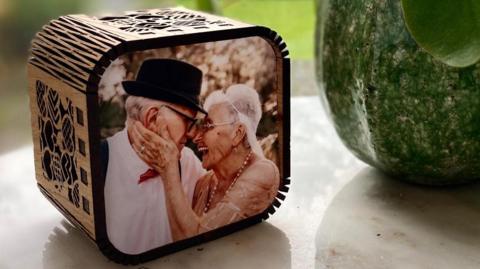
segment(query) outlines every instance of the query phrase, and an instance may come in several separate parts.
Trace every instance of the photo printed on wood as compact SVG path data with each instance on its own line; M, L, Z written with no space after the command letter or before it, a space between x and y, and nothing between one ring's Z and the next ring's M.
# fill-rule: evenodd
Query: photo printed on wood
M105 212L108 238L117 249L127 254L137 254L203 233L262 213L270 206L278 191L280 183L280 169L279 135L283 121L278 118L278 89L275 54L269 43L260 37L250 37L238 39L164 48L128 53L118 58L107 68L99 85L100 128L102 140L103 169L105 177Z

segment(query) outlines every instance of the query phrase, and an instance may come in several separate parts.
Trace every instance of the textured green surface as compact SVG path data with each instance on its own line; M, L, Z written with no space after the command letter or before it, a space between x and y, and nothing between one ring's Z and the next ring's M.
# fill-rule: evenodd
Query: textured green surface
M480 58L480 0L402 0L402 5L405 19L407 26L415 40L425 49L435 57L452 66L463 67L475 64Z
M345 144L358 158L390 174L409 181L420 183L437 185L462 183L480 178L480 65L476 65L462 69L450 67L436 60L426 52L420 49L407 30L403 19L400 0L331 0L324 27L318 27L317 37L324 35L324 42L318 46L318 65L323 62L323 80L324 86L321 94L325 100L337 131ZM319 6L320 10L325 3L321 1ZM322 81L322 73L316 76Z

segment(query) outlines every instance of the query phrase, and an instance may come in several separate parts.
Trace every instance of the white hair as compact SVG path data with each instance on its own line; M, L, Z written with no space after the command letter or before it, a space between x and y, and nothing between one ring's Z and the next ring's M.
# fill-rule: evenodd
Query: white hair
M257 92L253 89L244 84L235 84L226 89L226 93L227 97L237 110L246 116L250 121L251 127L255 134L262 115L262 108L259 96Z
M135 120L142 121L142 116L147 109L151 107L159 106L164 103L161 101L148 98L139 96L135 96L129 95L131 96L128 96L125 102L125 107L127 116L126 123L127 123L131 120Z
M263 151L256 137L256 131L262 115L262 108L258 92L244 84L237 84L231 86L224 92L220 90L212 92L206 99L204 104L204 108L207 112L213 105L220 104L226 104L230 115L234 120L244 124L246 131L246 142L257 155L261 157L264 157Z

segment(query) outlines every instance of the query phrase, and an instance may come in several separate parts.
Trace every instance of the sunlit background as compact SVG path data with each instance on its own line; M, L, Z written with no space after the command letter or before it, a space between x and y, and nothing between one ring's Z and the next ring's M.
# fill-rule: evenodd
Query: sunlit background
M176 6L180 5L191 9L204 10L243 21L249 23L266 26L279 32L286 42L292 59L292 95L313 95L317 93L314 77L314 42L315 0L219 0L215 1L189 0L142 0L138 1L112 0L43 0L36 1L28 0L0 0L0 149L0 153L9 151L25 144L31 143L30 117L26 71L26 66L30 41L38 30L50 20L62 15L80 13L97 16L103 16L117 14L127 10L145 9Z

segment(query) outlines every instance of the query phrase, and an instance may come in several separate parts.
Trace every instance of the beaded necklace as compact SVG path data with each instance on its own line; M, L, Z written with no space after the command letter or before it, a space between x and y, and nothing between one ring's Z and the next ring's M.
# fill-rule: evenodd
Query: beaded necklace
M225 195L227 195L242 173L248 164L248 163L250 160L252 153L251 149L250 151L247 155L242 165L237 172L235 177L230 185L227 189L225 193ZM213 198L217 189L218 185L218 178L213 189L211 193L204 209L204 214L208 211Z

